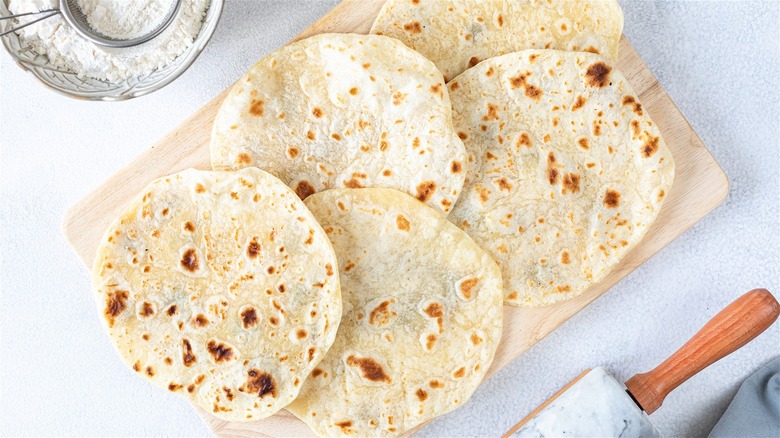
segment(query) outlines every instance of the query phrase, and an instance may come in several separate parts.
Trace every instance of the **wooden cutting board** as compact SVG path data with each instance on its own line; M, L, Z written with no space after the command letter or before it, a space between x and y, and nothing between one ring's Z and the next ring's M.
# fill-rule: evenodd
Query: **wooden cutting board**
M711 211L725 199L730 188L727 177L693 130L624 36L620 43L618 65L660 130L676 161L676 176L673 187L659 216L641 243L604 280L573 300L542 308L506 307L503 337L487 377L494 374L595 299ZM104 231L125 207L127 203L153 179L188 168L210 169L209 142L211 126L220 105L226 94L227 90L208 103L177 128L75 205L67 212L64 223L64 233L75 251L87 266L91 267L96 249ZM230 423L222 421L198 409L200 415L215 434L223 437L274 436L310 436L313 432L304 424L285 410L265 420L248 423ZM324 32L342 32L367 33L384 0L345 0L296 38L300 39Z

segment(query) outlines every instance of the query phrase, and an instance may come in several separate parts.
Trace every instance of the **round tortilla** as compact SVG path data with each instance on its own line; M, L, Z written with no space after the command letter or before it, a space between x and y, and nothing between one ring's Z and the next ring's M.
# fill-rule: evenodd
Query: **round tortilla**
M463 163L465 151L452 126L450 101L441 74L431 62L394 39L370 35L342 34L322 34L290 44L262 59L233 87L219 110L213 128L211 144L212 166L219 170L230 170L252 165L264 168L292 187L302 199L321 190L336 188L387 187L405 191L446 214L450 211L460 192L465 174Z
M450 217L496 258L502 270L507 304L527 306L545 305L574 297L601 279L640 241L657 216L674 179L674 161L657 128L623 76L612 63L595 54L546 50L528 50L487 60L454 79L448 85L452 97L455 125L468 150L468 173L462 196Z
M305 422L319 435L391 436L401 434L430 419L448 412L464 404L482 380L492 361L501 335L503 314L501 274L495 262L465 233L450 223L441 215L406 194L390 189L338 189L323 192L307 198L306 203L330 237L340 263L344 312L337 339L323 360L306 381L299 398L287 408Z
M587 1L555 0L538 1L532 0L387 0L374 23L370 33L393 37L419 52L435 63L447 81L485 59L525 49L552 49L598 53L613 61L617 59L618 46L623 26L623 14L616 0L591 0Z
M182 395L222 420L249 421L267 417L290 403L297 395L306 377L322 358L334 340L341 315L341 302L336 259L328 238L301 200L280 180L254 167L235 172L185 171L156 180L147 186L108 230L99 247L93 269L93 281L101 320L123 361L139 375L172 392Z

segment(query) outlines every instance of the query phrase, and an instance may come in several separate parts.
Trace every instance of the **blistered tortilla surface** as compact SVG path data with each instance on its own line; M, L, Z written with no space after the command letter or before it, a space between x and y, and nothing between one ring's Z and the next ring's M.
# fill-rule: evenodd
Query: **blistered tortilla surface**
M306 382L298 399L287 408L322 436L392 436L400 434L434 417L448 412L464 404L482 380L494 356L501 334L503 316L501 278L497 264L473 240L435 211L409 196L391 189L340 189L326 191L307 198L306 203L320 222L333 243L340 265L344 311L336 342Z
M211 143L211 158L214 169L228 170L251 166L258 166L277 176L295 190L302 199L321 190L336 188L386 187L404 191L446 214L450 211L460 192L465 174L463 144L453 131L449 98L441 74L431 62L395 39L372 35L340 34L322 34L290 44L267 56L250 69L234 86L220 108L213 127Z
M448 84L452 97L455 125L468 150L468 173L461 198L449 217L497 259L505 280L506 303L534 307L575 297L600 280L639 242L658 215L673 183L675 162L658 129L624 77L612 63L596 54L541 50L530 50L493 58L463 73Z
M467 69L488 58L526 49L552 49L598 53L613 61L617 59L618 45L623 26L623 14L616 0L406 0L388 0L373 25L371 32L396 38L434 62L448 81Z
M219 418L231 421L252 421L273 414L293 400L308 375L333 342L342 311L336 257L325 233L298 197L278 179L258 169L248 168L235 172L185 171L156 180L147 186L111 226L101 242L93 268L93 280L100 318L123 361L142 377L171 392L182 395Z

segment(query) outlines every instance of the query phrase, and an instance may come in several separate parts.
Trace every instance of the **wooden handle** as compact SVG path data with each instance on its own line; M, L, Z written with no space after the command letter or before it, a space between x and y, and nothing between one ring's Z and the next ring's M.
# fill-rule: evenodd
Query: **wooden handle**
M626 382L627 387L635 399L648 415L660 407L666 395L688 379L711 364L743 346L759 335L775 321L780 313L780 305L767 289L754 289L740 297L715 316L684 345L661 364L651 371L635 375Z

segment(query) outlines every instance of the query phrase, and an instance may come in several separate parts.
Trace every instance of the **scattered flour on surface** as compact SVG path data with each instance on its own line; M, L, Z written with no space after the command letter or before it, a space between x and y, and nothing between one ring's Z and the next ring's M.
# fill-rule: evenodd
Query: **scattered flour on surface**
M138 46L120 49L108 48L96 45L81 37L58 15L29 26L17 32L24 43L30 45L35 52L46 56L54 66L74 72L80 77L88 77L115 82L147 74L168 64L192 45L201 28L210 0L183 0L180 11L172 24L160 35L148 42ZM94 29L111 37L126 39L143 34L162 20L170 7L170 0L77 0ZM7 7L14 14L33 12L58 7L58 0L11 0ZM21 24L39 17L21 17Z

